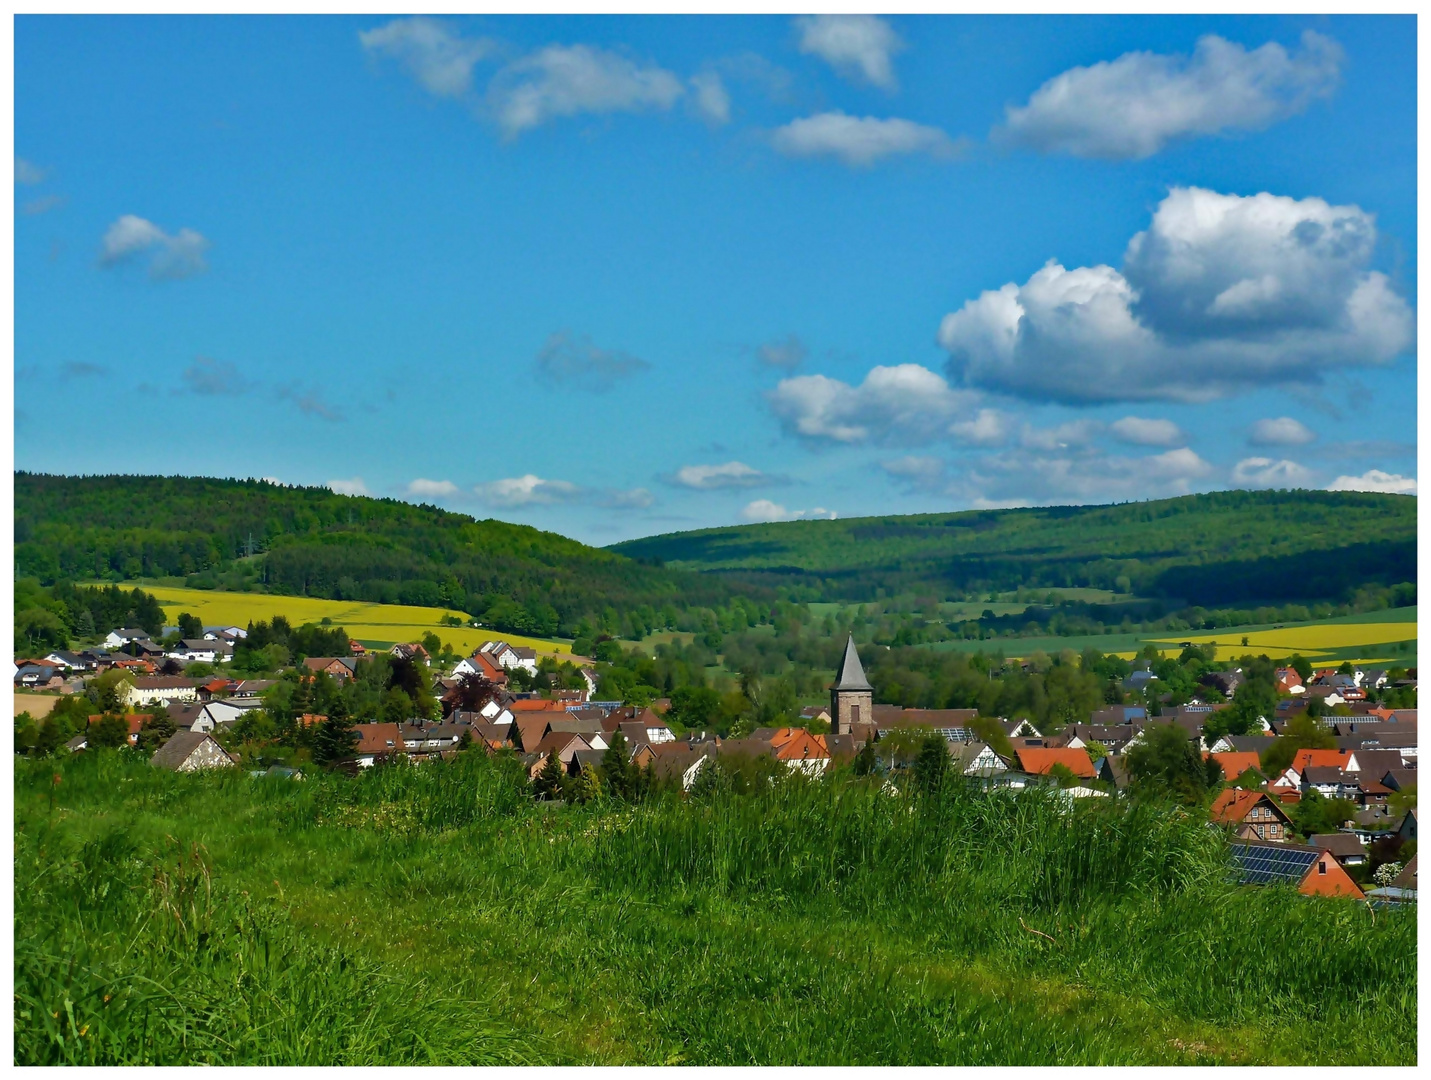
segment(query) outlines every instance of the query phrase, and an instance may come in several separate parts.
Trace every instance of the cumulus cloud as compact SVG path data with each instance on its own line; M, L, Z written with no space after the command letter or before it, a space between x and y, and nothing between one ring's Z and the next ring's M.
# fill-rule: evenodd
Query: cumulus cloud
M749 503L742 509L742 516L749 521L765 522L794 520L806 518L834 519L838 516L835 511L817 507L806 510L791 510L782 505L767 499L759 499Z
M671 483L698 490L709 490L757 486L771 482L772 477L739 461L731 461L723 464L713 465L688 465L681 468L671 477Z
M1315 441L1316 433L1294 418L1286 417L1267 418L1256 421L1250 428L1248 441L1253 445L1261 446L1302 445Z
M1264 457L1251 457L1239 461L1232 470L1232 482L1243 487L1271 487L1290 488L1307 486L1312 474L1310 470L1295 462L1287 459L1275 460Z
M181 379L186 389L195 394L206 396L222 396L243 394L250 386L242 376L234 364L200 356L181 373Z
M1173 140L1235 130L1258 131L1305 110L1314 99L1330 95L1337 85L1344 53L1335 41L1309 30L1302 35L1301 50L1290 53L1274 41L1249 52L1242 45L1211 35L1199 39L1192 57L1132 51L1112 61L1068 70L1042 85L1023 106L1009 106L1005 125L994 138L1046 152L1107 159L1137 159L1151 156Z
M502 507L516 507L532 505L549 505L573 502L583 497L585 493L581 487L568 481L543 479L533 474L527 474L520 477L501 479L477 485L473 489L478 498L491 505Z
M371 494L367 488L362 477L356 477L349 479L337 479L328 481L327 485L334 493L351 496L367 496Z
M693 106L699 116L713 126L724 125L730 121L731 100L730 95L720 74L710 69L691 77L690 83L693 94Z
M983 408L972 419L953 423L948 430L958 441L977 446L995 446L1003 444L1010 438L1014 424L1013 419L1006 414L994 409Z
M619 54L585 45L552 45L505 67L497 74L488 90L489 103L500 126L510 139L554 119L586 114L669 110L684 93L682 82L670 72L653 65L643 66Z
M808 55L815 55L826 61L843 77L864 81L891 91L898 88L892 62L893 55L905 45L888 23L871 15L814 15L795 18L795 25L799 33L799 52Z
M48 171L17 155L14 160L15 183L26 185L36 185L42 183L48 175Z
M942 321L938 340L950 352L949 374L965 383L1033 399L1087 402L1142 400L1204 401L1281 379L1307 382L1338 366L1385 364L1414 345L1414 313L1385 275L1367 269L1377 237L1373 217L1356 206L1333 206L1318 198L1294 199L1265 193L1244 197L1194 188L1174 188L1158 207L1149 228L1130 239L1121 272L1107 265L1067 269L1052 259L1021 286L1012 282L969 301Z
M1170 420L1158 418L1142 418L1134 416L1128 416L1115 421L1108 428L1120 441L1134 445L1169 447L1185 446L1187 439L1185 434L1177 424Z
M598 348L586 335L576 336L564 330L552 334L539 353L536 362L538 371L554 382L579 384L590 390L599 392L609 390L621 379L635 374L650 367L645 361L624 352Z
M358 36L365 51L372 57L385 57L396 61L429 92L438 97L462 97L471 89L473 68L494 50L496 44L488 39L465 39L439 20L418 16L397 19L373 30L360 32Z
M1070 453L1049 453L1019 449L973 461L962 478L950 486L950 493L973 499L978 506L998 506L1141 499L1189 494L1195 484L1211 476L1215 469L1187 447L1145 457L1106 455L1093 451Z
M808 349L798 336L792 334L785 338L765 343L758 347L757 353L762 363L769 366L788 370L799 366L808 354Z
M1090 446L1102 430L1102 425L1093 420L1076 420L1049 428L1038 429L1026 424L1020 438L1021 445L1030 449L1046 451L1065 450Z
M788 432L810 440L825 440L844 443L916 444L949 435L953 424L964 419L977 399L975 394L952 389L942 377L918 364L874 367L858 387L823 375L798 376L782 380L767 396L770 407Z
M146 253L150 253L149 276L155 279L177 279L191 277L208 269L204 254L210 246L209 241L194 230L183 228L171 235L152 222L134 215L126 214L117 219L108 229L102 241L100 263L107 267L118 265Z
M411 481L407 486L406 493L411 496L434 498L449 498L458 494L460 490L456 484L448 480L433 480L422 478L418 478Z
M837 110L794 120L772 132L771 143L778 152L790 157L811 158L822 157L833 158L853 167L870 167L882 158L899 155L925 154L938 158L951 157L957 150L956 144L941 129L898 118L854 117Z
M1398 474L1392 474L1373 468L1360 476L1340 476L1326 489L1332 491L1355 491L1417 495L1417 481L1415 477L1409 477Z

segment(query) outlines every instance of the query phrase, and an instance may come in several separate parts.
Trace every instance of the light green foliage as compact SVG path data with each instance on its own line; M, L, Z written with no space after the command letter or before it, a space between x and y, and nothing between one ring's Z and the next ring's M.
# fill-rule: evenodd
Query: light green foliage
M715 784L699 798L554 808L531 801L520 761L475 753L421 766L376 767L355 779L315 771L301 783L226 773L177 775L114 751L49 762L16 762L15 1056L18 1063L279 1064L539 1063L838 1064L1409 1064L1417 1006L1415 913L1228 885L1223 843L1196 815L1104 799L1069 808L1048 792L982 793L954 784L917 799L876 779ZM1318 942L1315 950L1286 949L1287 940Z

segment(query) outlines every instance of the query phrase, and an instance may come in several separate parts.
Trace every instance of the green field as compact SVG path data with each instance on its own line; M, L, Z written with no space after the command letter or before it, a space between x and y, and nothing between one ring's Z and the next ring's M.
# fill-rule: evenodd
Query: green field
M358 780L314 773L300 783L229 773L182 776L158 770L122 751L95 751L64 759L15 762L15 1056L18 1064L566 1064L1312 1064L1377 1067L1416 1061L1416 912L1370 911L1365 905L1227 885L1222 841L1194 816L1087 799L1070 813L1045 795L884 793L877 784L788 781L756 795L554 810L528 803L505 771L480 753L418 768L373 769Z

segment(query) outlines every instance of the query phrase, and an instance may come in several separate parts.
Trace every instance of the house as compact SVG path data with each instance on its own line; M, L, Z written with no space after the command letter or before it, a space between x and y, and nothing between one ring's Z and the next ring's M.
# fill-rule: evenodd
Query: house
M177 772L191 772L214 768L230 768L236 765L235 761L209 733L179 730L151 757L151 765Z
M1198 681L1201 685L1214 688L1226 698L1231 698L1239 685L1245 681L1241 669L1234 669L1229 671L1212 671L1204 672Z
M62 681L62 669L56 666L27 663L17 668L14 678L14 684L26 687L43 687L58 686Z
M506 687L509 678L507 672L488 655L478 652L458 662L451 673L458 678L464 676L484 678L498 687Z
M823 772L830 761L823 736L812 735L804 728L783 728L777 730L775 736L770 740L773 756L794 771L799 771L811 776L817 776Z
M539 760L544 762L550 754L555 753L559 762L569 771L576 751L594 749L579 734L568 732L549 733L526 752L536 755Z
M1117 791L1123 791L1127 789L1130 783L1130 776L1126 763L1126 757L1109 755L1099 761L1098 770L1098 777L1101 781L1111 784Z
M241 680L232 687L231 694L232 698L257 698L277 684L277 680L260 680Z
M249 713L262 707L262 702L257 699L231 699L215 699L203 704L190 716L186 714L187 724L175 719L176 726L186 726L199 731L212 731L222 725L229 725L237 722Z
M1029 775L1048 775L1055 765L1061 765L1070 770L1078 779L1093 779L1097 776L1092 761L1085 750L1071 748L1026 747L1015 749L1015 755L1019 769Z
M1290 819L1275 799L1263 792L1224 788L1214 799L1209 810L1209 818L1214 823L1230 827L1239 838L1279 842L1285 838Z
M987 778L1007 771L1007 763L987 744L980 742L971 742L960 744L950 744L951 765L962 775Z
M201 636L207 639L228 641L231 645L248 637L248 632L246 628L234 625L227 626L209 626L203 627Z
M679 779L682 790L689 790L709 759L709 750L703 747L695 747L685 743L667 743L652 747L655 774L660 781L670 782Z
M308 657L303 662L304 668L313 673L324 672L339 682L343 682L353 677L356 670L356 658L351 657Z
M1111 726L1091 724L1070 724L1057 738L1049 741L1049 745L1059 745L1076 749L1087 749L1090 744L1097 743L1111 753L1119 753L1134 737L1141 728L1131 724L1120 724Z
M169 658L185 662L224 663L231 661L233 656L233 646L224 640L195 639L184 639L166 654Z
M156 702L197 701L199 680L173 676L139 677L132 683L121 683L121 696L127 705L146 705Z
M1259 885L1292 884L1304 895L1341 896L1362 900L1364 894L1332 854L1315 847L1240 838L1231 845L1233 863L1241 883Z
M1140 669L1132 672L1122 683L1123 689L1136 693L1143 693L1151 682L1157 681L1157 676L1147 669Z
M102 643L106 649L119 650L134 642L147 641L150 633L142 629L134 628L124 628L110 631Z
M503 641L492 641L483 644L479 652L490 657L499 665L508 670L520 667L526 670L532 675L537 674L537 662L535 650L529 648L515 647Z
M128 725L127 740L130 746L137 745L139 734L144 724L152 719L153 714L147 713L142 714L131 713L122 717ZM88 724L91 728L105 718L103 714L93 714L88 717Z
M1274 780L1275 784L1284 785L1300 790L1302 786L1302 774L1309 766L1333 767L1339 770L1345 770L1351 758L1351 750L1315 749L1303 749L1297 751L1291 765L1278 777Z
M1305 693L1305 687L1299 674L1294 668L1280 668L1275 671L1274 676L1278 697L1284 697Z
M361 657L366 655L367 650L361 643L354 639L350 639L348 645L351 654L356 657Z
M801 719L808 725L818 723L829 724L831 716L827 707L816 705L803 707L800 714Z
M1417 809L1413 806L1405 816L1396 831L1396 835L1405 842L1414 842L1417 838Z
M1089 724L1094 726L1111 727L1140 724L1148 719L1146 709L1142 706L1120 705L1109 705L1091 712Z
M427 662L430 658L426 649L419 643L400 643L393 645L389 651L392 656L399 659L416 660Z
M598 678L595 669L589 666L583 666L578 669L578 673L584 681L587 687L587 693L588 699L597 692Z
M1251 752L1228 751L1230 752L1214 752L1204 756L1217 763L1222 770L1224 778L1231 782L1249 770L1257 771L1260 776L1261 767L1259 754Z
M1300 787L1303 793L1315 790L1327 799L1342 798L1355 793L1357 786L1354 777L1335 766L1324 766L1310 765L1303 770Z
M94 661L79 654L63 650L56 650L41 658L41 663L56 666L69 671L79 671L92 670L95 666Z
M1318 834L1310 837L1312 845L1333 855L1343 867L1363 866L1369 859L1366 849L1355 834L1348 832L1337 832L1326 834Z
M359 741L354 751L354 759L360 768L370 767L378 762L405 752L399 725L395 723L369 723L354 725L359 735Z

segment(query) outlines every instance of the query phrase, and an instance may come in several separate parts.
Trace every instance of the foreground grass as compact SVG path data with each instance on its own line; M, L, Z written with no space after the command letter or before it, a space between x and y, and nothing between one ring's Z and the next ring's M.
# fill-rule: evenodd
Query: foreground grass
M884 794L864 785L792 784L759 798L664 803L635 810L533 809L486 758L297 783L250 779L247 775L173 776L111 752L16 765L16 1061L26 1063L956 1063L1415 1063L1415 914L1226 886L1216 839L1190 819L1155 812L1093 807L1070 818L1049 801L954 792L938 800Z

